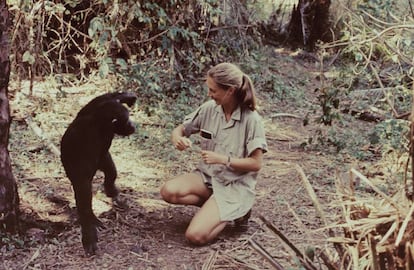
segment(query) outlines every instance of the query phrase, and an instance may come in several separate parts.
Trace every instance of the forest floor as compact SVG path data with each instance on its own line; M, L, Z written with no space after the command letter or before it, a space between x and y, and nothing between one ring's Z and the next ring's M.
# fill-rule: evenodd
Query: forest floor
M138 132L147 132L144 148L141 135L133 135L127 138L116 137L110 149L119 173L117 184L129 206L125 211L113 209L110 201L101 190L102 175L98 173L95 179L94 211L107 228L99 232L98 255L85 258L80 239L80 229L76 221L75 207L71 185L64 172L58 155L52 151L54 144L58 149L61 136L80 108L95 96L112 90L111 84L104 80L92 80L83 84L62 87L67 96L61 96L57 86L51 79L43 82L36 82L32 97L28 97L28 84L16 85L12 83L10 87L13 121L9 148L18 185L23 216L29 219L36 217L38 226L29 228L24 238L25 242L20 247L10 238L10 244L2 247L0 269L187 269L275 269L251 244L256 242L286 269L299 269L298 260L290 248L264 224L260 216L269 221L301 251L310 248L322 249L331 248L326 240L325 221L321 219L305 185L306 179L311 183L328 221L335 222L335 179L338 174L345 173L352 167L360 169L368 168L364 164L351 157L340 157L333 152L309 150L300 146L320 127L314 121L305 127L301 118L308 113L287 103L275 105L258 92L260 111L265 122L269 151L265 156L257 187L257 200L246 230L242 231L229 226L214 243L201 247L191 246L184 238L185 230L195 212L197 207L170 205L160 198L159 189L163 182L178 174L191 170L199 157L195 151L184 153L175 151L168 142L163 145L165 151L170 152L173 158L167 159L160 157L156 149L147 146L152 143L167 142L169 137L153 118L148 117L136 107L131 111L131 118L141 126ZM317 103L314 90L319 84L315 63L285 52L274 53L274 64L288 85L292 78L303 77L303 85L297 87L304 89L304 102ZM367 129L367 123L363 122L355 125L355 129ZM319 259L315 264L325 269Z

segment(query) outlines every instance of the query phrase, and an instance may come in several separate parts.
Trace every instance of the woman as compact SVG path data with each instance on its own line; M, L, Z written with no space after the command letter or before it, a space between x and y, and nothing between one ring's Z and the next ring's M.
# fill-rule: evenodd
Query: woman
M205 244L216 238L229 222L236 220L247 220L254 202L256 180L258 172L261 168L263 155L267 150L264 128L260 117L256 111L256 102L254 88L250 78L239 69L236 65L228 63L221 63L210 69L207 73L206 84L208 88L208 96L212 99L199 107L196 111L185 117L184 122L173 130L171 140L176 149L182 151L192 146L189 136L198 132L201 136L201 160L194 171L177 177L165 183L161 189L161 195L164 200L170 203L201 206L191 221L186 231L186 237L191 243L201 245Z

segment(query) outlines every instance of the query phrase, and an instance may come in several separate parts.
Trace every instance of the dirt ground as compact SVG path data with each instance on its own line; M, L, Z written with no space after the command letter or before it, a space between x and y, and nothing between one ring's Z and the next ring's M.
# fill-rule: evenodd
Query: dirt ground
M261 110L266 129L269 148L258 180L257 198L247 230L239 230L229 226L215 242L203 247L194 247L187 243L184 237L185 230L195 212L196 207L170 205L161 200L158 190L162 183L177 174L191 170L197 160L197 153L176 153L166 139L156 141L154 137L169 137L162 128L151 124L154 120L147 117L135 107L131 113L132 119L138 123L145 123L138 132L145 130L149 135L144 144L164 143L165 150L175 154L168 160L162 158L147 145L143 146L142 135L133 135L127 138L115 138L110 149L119 173L117 184L129 206L125 211L113 209L110 200L101 192L102 175L98 173L95 180L94 212L107 227L99 232L98 255L85 258L80 239L80 229L76 221L75 205L70 184L63 171L58 155L52 153L53 145L57 146L65 129L82 105L98 94L110 91L110 83L104 82L65 86L66 97L60 97L58 87L49 80L35 84L33 98L27 97L28 85L11 85L13 122L11 133L10 150L16 178L18 182L22 213L29 218L37 217L38 226L30 228L24 237L25 243L20 246L13 242L1 248L2 259L0 269L186 269L275 269L252 245L253 241L261 246L277 261L287 269L299 269L294 253L261 220L260 215L269 221L302 251L308 248L326 248L324 225L306 189L298 169L301 168L313 187L328 219L334 216L330 206L334 193L333 180L337 171L346 171L349 165L343 162L339 165L334 154L305 150L300 146L310 135L314 126L303 126L301 119L294 116L304 116L288 104L276 108L259 94ZM312 63L292 60L286 61L279 57L280 73L286 73L286 78L302 74L308 78L304 87L306 100L314 102L313 90L317 82ZM290 115L270 115L274 112L294 114Z

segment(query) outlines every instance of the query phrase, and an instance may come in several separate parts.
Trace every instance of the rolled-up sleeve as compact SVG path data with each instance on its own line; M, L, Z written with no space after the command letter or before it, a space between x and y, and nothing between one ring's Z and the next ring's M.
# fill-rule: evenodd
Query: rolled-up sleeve
M265 132L263 124L261 117L258 116L254 118L254 120L249 123L247 131L248 135L247 136L247 155L250 156L254 150L259 149L261 149L264 154L268 151L268 148L265 136Z

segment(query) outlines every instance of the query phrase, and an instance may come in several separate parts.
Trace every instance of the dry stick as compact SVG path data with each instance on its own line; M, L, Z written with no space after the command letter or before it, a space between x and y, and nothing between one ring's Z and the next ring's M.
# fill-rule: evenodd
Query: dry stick
M214 269L211 267L213 267L217 259L218 253L218 251L212 251L207 261L203 264L202 269L203 270L207 270Z
M38 248L34 253L30 259L24 264L23 269L26 269L30 264L32 262L37 258L39 257L41 248Z
M414 119L411 119L411 124L410 135L411 133L410 143L411 149L409 157L411 158L411 182L413 190L410 191L414 193ZM414 102L411 107L411 117L414 116ZM413 79L412 87L413 87L412 95L414 98L414 81ZM407 168L408 166L408 160L407 162ZM408 168L407 169L408 171Z
M375 17L367 12L361 9L360 11L365 15L371 19L375 22L376 22L384 26L384 27L387 26L393 26L400 25L396 23L392 23L381 20L380 19Z
M378 39L384 43L387 47L395 53L399 55L399 57L407 63L407 64L411 64L412 62L408 57L404 55L394 48L394 46L388 44L387 40L382 38L382 36L378 36ZM390 29L393 30L393 29L391 28L400 26L401 25L395 24L393 24L382 21L377 18L374 17L368 13L364 11L362 11L363 13L376 22L378 22L384 25L391 25ZM365 24L367 26L363 20L359 20L360 22ZM398 20L398 19L394 17L394 19ZM384 31L387 30L386 28Z
M405 253L407 257L406 260L406 267L405 269L409 270L413 269L414 263L413 259L414 257L414 252L412 243L408 242L407 241L406 246Z
M361 40L357 42L348 41L344 41L340 40L328 43L324 45L323 46L324 49L328 49L338 47L348 46L355 45L355 43L359 45L363 45L367 42L371 42L380 37L389 31L396 29L414 29L414 25L407 24L409 25L398 25L387 28L380 32L373 37Z
M411 1L412 0L408 0L409 5L412 17L414 18L414 12L413 7Z
M314 205L320 216L325 225L328 225L328 221L327 220L320 204L314 191L312 186L309 181L302 169L297 163L296 166L295 164L296 169L300 175L303 183L304 184L307 191L312 200Z
M414 140L414 121L412 120L410 124L409 153L409 155L405 164L404 177L404 186L406 198L412 201L414 200L414 170L412 169L411 182L412 180L412 190L409 189L407 184L408 180L408 170L410 162L411 160L411 168L413 168L414 168L414 144L413 146ZM413 112L412 111L411 115L414 115L414 104L413 102L412 108Z
M298 258L306 269L316 270L317 268L309 261L307 257L303 255L301 251L294 245L274 226L261 215L259 215L259 217L269 229L273 232L284 242L292 249Z
M298 119L302 119L303 118L299 116L294 114L286 113L276 113L272 115L271 114L270 118L285 117L289 117Z
M319 249L320 254L319 255L325 264L327 266L328 270L339 270L339 268L331 262L330 258L325 254L327 253L325 253L320 250Z
M414 24L390 24L376 19L370 15L368 13L364 12L367 16L374 20L374 21L379 22L385 25L390 25L392 26L385 29L381 32L376 34L375 36L368 39L365 38L365 39L358 41L358 44L361 45L365 44L367 42L371 42L380 37L389 31L396 29L409 29L414 28ZM341 41L339 40L325 45L324 48L329 48L354 45L352 44L352 40L346 41ZM368 27L366 23L359 17L358 17L354 14L354 17L361 23L365 26ZM349 13L353 14L354 13L350 10L345 6L342 7L348 11L348 13ZM411 0L408 0L410 4L410 9L411 7ZM411 63L410 59L407 63L409 64ZM405 60L407 60L408 59L404 56ZM389 48L388 44L387 45Z
M379 242L379 243L377 244L382 245L387 242L387 241L392 234L394 233L397 228L398 224L398 222L394 222L386 233Z
M330 270L338 270L338 268L331 262L329 258L325 252L319 249L318 251L320 256L328 268ZM308 237L310 238L309 231L303 223L302 221L296 213L287 202L286 204L289 210L296 219L299 222L300 226L307 236Z
M374 236L370 234L368 236L369 246L371 254L371 256L372 262L371 260L372 266L372 270L380 270L378 263L379 262L376 247L376 241Z
M322 208L312 187L312 186L309 181L302 169L297 163L295 166L297 170L301 177L302 181L303 182L308 193L311 198L316 209L318 211L321 218L325 225L329 225ZM337 244L334 244L334 246L337 251L339 256L343 256L343 250L341 246ZM330 229L329 228L328 233L330 237L335 237L334 232ZM333 263L329 263L332 264L333 266Z
M371 181L355 169L353 167L351 170L351 173L355 175L361 179L361 180L367 184L377 193L383 197L391 205L400 213L401 212L397 204L387 195L380 190L374 185L373 185Z
M367 61L368 65L373 73L377 81L382 89L384 89L385 88L379 75L377 70L374 67L370 61L370 58L367 57L359 47L358 46L358 50L365 59ZM394 106L394 105L389 98L387 94L384 90L384 96L389 106L390 106L395 117L399 116L399 115Z
M249 244L272 265L275 269L280 270L284 270L283 266L278 263L264 248L260 246L257 242L250 238L251 239L248 239Z
M60 156L60 152L58 148L50 141L50 139L45 136L39 126L37 126L37 125L30 116L24 119L27 124L42 141L44 143L45 143L52 153L59 157Z
M235 28L243 28L243 27L247 28L254 27L254 25L250 24L239 24L235 25L230 25L218 27L211 28L208 30L204 30L203 33L210 32L218 31L221 30L225 30Z
M409 221L412 219L412 215L414 211L414 204L413 202L410 208L409 212L406 216L398 233L395 243L395 247L398 247L400 244L405 232L407 226Z

